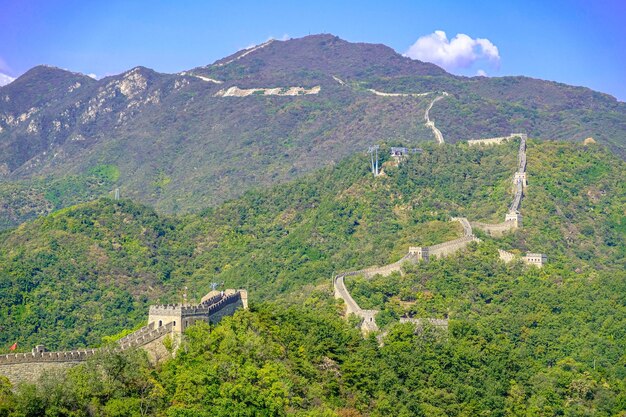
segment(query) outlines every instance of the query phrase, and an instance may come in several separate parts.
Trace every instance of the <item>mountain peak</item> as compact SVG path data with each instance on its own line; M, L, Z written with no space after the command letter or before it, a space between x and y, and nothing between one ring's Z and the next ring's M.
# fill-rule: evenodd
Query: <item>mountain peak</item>
M46 79L57 78L72 78L81 79L92 80L90 77L81 73L74 72L54 66L46 64L42 64L34 67L30 69L15 80L18 82L21 80L29 80L35 78L42 78Z
M308 78L310 82L318 83L324 80L329 80L333 76L349 79L362 79L374 76L382 76L437 75L444 76L448 74L436 65L419 61L404 57L389 47L381 44L359 43L349 42L331 34L317 34L283 41L271 40L247 49L239 51L208 66L194 69L194 73L202 73L215 75L221 79L255 80L254 82L269 82L279 76L286 81Z

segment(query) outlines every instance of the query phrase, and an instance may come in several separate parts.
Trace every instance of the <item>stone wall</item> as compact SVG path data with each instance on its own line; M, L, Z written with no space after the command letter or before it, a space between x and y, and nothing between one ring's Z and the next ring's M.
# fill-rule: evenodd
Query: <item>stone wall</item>
M80 363L81 362L41 362L37 363L0 364L0 375L6 376L15 387L21 383L36 383L38 380L45 372L50 373L63 373L68 369Z
M243 290L228 290L211 292L202 298L201 304L195 305L155 305L150 307L149 312L149 326L158 327L171 323L173 327L173 331L177 333L182 333L188 327L199 321L211 322L215 323L219 322L224 315L232 314L237 307L242 307L247 308L247 291ZM226 313L221 310L226 308ZM215 315L215 319L210 318Z
M448 319L424 318L412 318L402 317L399 319L400 323L411 323L415 324L419 331L426 325L429 325L439 329L447 331L448 329Z
M515 258L515 254L512 253L501 249L498 249L500 259L504 261L506 263L508 263L514 260Z
M537 253L528 253L522 258L525 263L536 266L540 268L547 262L547 257L545 254Z
M511 230L517 228L517 222L512 220L511 220L496 224L491 224L476 222L471 223L474 228L481 230L487 233L491 236L498 237Z
M469 140L467 141L469 146L485 145L489 146L490 145L498 145L511 139L513 138L510 136L506 136L504 137L499 137L480 139Z
M417 261L421 261L428 262L429 260L429 248L427 247L419 247L415 246L415 247L411 246L413 247L409 247L409 254L413 256Z
M154 364L160 363L172 357L180 344L181 338L179 334L169 332L141 346L146 352L151 363ZM164 342L166 338L170 338L172 342L172 351L168 350Z
M431 258L434 257L439 258L447 256L452 254L464 248L473 242L480 242L480 239L479 239L472 235L473 236L467 236L443 243L429 247L429 254Z
M514 185L514 198L512 203L509 209L509 212L517 212L519 211L523 195L523 183L521 179L516 180L516 181Z
M353 314L359 315L361 309L351 296L348 291L345 285L345 276L348 274L340 274L335 277L333 281L334 290L334 294L335 298L343 300L346 306L346 315Z
M50 362L79 362L84 361L93 356L97 353L97 349L85 349L81 350L65 351L55 352L21 353L0 355L0 365L8 365L21 363Z
M238 308L243 307L242 296L238 293L234 295L219 303L212 305L213 309L209 312L209 321L214 324L219 323L223 317L233 315Z
M513 133L506 137L482 139L468 141L470 146L477 145L491 145L498 144L516 137L520 138L517 170L514 175L514 196L513 201L503 223L491 224L476 222L470 222L465 218L458 218L454 217L450 220L460 222L463 228L463 237L429 247L413 246L409 248L408 254L398 261L389 265L342 273L333 278L334 296L344 300L347 314L355 314L362 319L361 327L364 332L378 329L374 319L377 310L362 310L351 296L345 285L345 278L349 276L362 275L368 279L378 274L385 276L397 271L401 271L402 264L407 261L414 262L420 260L427 261L432 257L438 258L450 255L464 248L472 242L481 242L473 233L473 226L493 236L498 236L510 230L521 227L522 223L522 217L519 210L523 196L524 189L527 185L526 164L526 145L527 135L518 133ZM403 318L400 322L411 322L421 325L427 321L432 325L447 327L447 320L431 319L415 319ZM546 256L541 254L528 254L523 259L526 263L541 266L546 262ZM515 255L507 251L499 250L500 258L508 262L514 259ZM429 121L427 109L425 116L427 123L433 123ZM437 101L433 100L429 109Z
M471 225L467 218L461 217L453 217L452 216L451 221L457 221L462 225L464 233L464 236L472 236L473 234L472 226Z
M334 292L335 298L343 300L346 306L346 316L353 314L361 319L361 330L365 333L378 330L378 327L375 320L375 316L378 311L374 310L365 310L361 309L349 293L345 285L345 278L348 274L357 275L354 273L347 273L335 276L333 280Z
M311 88L295 87L287 87L261 88L241 89L236 86L232 86L227 89L223 89L214 94L215 97L245 97L253 95L276 96L289 96L312 95L318 94L321 90L321 86L315 86Z
M182 323L182 305L155 305L149 307L149 312L148 323L154 327L160 327L172 323L175 331L179 332L183 332Z
M509 231L517 228L521 228L522 224L522 217L519 212L524 194L524 190L527 185L526 160L526 144L527 136L524 134L516 133L504 138L508 140L516 137L520 137L520 142L518 154L518 166L513 179L513 200L506 215L503 223L492 224L477 222L471 222L471 226L483 231L492 236L500 236ZM480 144L480 141L490 141L493 139L484 139L482 140L476 140L474 144ZM492 138L495 139L504 139L502 138ZM488 142L495 143L498 141Z
M512 133L508 136L488 138L468 140L467 142L469 146L488 145L486 146L493 145L498 145L518 137L525 142L527 138L527 134L517 133Z

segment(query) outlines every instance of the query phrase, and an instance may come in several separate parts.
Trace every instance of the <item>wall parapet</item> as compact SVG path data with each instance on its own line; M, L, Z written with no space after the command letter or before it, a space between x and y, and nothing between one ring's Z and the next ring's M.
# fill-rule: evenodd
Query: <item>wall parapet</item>
M401 317L399 320L400 323L410 323L414 324L419 327L423 327L426 323L427 324L434 327L443 329L447 330L449 325L448 319L428 318L419 318L405 317Z
M180 314L182 306L179 304L169 304L165 305L153 305L149 307L149 314L161 315Z
M510 230L517 228L517 222L513 220L508 220L501 223L496 224L492 224L477 222L472 222L472 226L477 229L481 230L491 235L495 236L500 235Z
M429 247L429 251L431 255L435 255L439 253L444 250L455 247L461 245L465 245L475 241L476 242L480 242L480 239L479 239L473 235L469 236L465 236L460 238L445 242L435 245Z
M24 363L77 362L83 362L94 356L103 349L98 348L65 351L21 353L0 355L0 366ZM123 351L131 348L140 347L155 340L164 335L170 333L173 327L172 322L165 325L154 329L145 326L117 341L117 347L112 351Z
M452 216L451 221L458 221L462 226L464 230L464 236L472 236L473 234L472 226L471 225L467 218L463 217L453 217Z
M21 363L50 362L82 362L95 355L98 351L98 349L84 349L80 350L65 351L53 352L27 353L10 354L0 355L0 365L7 365Z
M168 323L160 327L157 327L146 333L136 334L135 333L135 337L132 337L124 341L120 340L118 343L122 351L132 348L140 347L145 345L173 331L174 327L174 323ZM132 336L132 334L128 336Z

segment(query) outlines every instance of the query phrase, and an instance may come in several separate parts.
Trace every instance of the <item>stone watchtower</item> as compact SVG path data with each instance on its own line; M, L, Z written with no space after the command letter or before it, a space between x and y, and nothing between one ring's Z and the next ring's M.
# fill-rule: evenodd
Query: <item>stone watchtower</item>
M519 180L520 181L521 181L523 188L526 188L527 186L527 173L525 172L516 172L513 180L514 184L517 184Z
M166 325L172 322L172 331L179 333L182 333L182 306L177 304L178 305L153 305L149 307L149 314L148 323L150 324L154 323L154 328L158 328Z
M180 334L197 321L202 321L216 323L225 315L232 315L239 306L247 310L248 304L247 290L233 290L231 289L223 291L213 291L203 297L201 303L197 305L183 305L179 304L159 305L150 306L149 311L148 325L155 329L165 326L171 323L172 328L172 332Z
M513 212L508 212L505 217L505 222L512 221L514 222L516 228L521 228L522 224L522 216L519 212L515 211Z
M527 264L534 265L540 268L547 263L547 257L545 254L539 253L527 253L525 257L523 259Z
M429 262L429 248L427 247L409 247L409 254L415 256L417 260L421 260L425 262Z

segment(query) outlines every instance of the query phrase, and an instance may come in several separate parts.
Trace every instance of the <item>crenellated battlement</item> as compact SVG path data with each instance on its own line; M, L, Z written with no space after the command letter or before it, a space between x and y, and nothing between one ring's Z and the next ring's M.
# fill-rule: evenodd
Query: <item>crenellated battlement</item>
M189 326L198 321L212 322L216 323L220 319L212 319L212 315L217 315L216 317L221 318L220 310L237 303L247 309L247 292L244 290L238 290L231 289L223 291L212 291L203 297L200 304L194 305L171 304L150 306L149 313L148 323L156 327L160 327L171 322L173 327L172 331L176 333L182 333Z
M181 305L173 304L170 304L166 305L153 305L149 307L149 313L162 314L179 314L181 311L182 306Z
M148 324L118 340L116 346L108 349L115 351L122 351L133 348L147 348L163 337L170 334L179 334L190 325L200 320L207 322L217 323L225 315L231 315L240 305L247 309L247 290L225 290L204 298L200 304L196 305L167 304L150 306ZM22 364L52 364L59 363L73 364L85 361L99 353L102 349L86 349L52 352L47 352L44 346L38 345L29 353L21 353L0 355L0 374L13 374L17 380L23 369L15 367ZM47 368L41 365L38 371L32 373L41 372Z
M21 363L44 362L82 362L95 355L98 351L98 349L86 349L82 350L65 351L55 352L25 353L8 354L0 355L0 365L4 365Z

